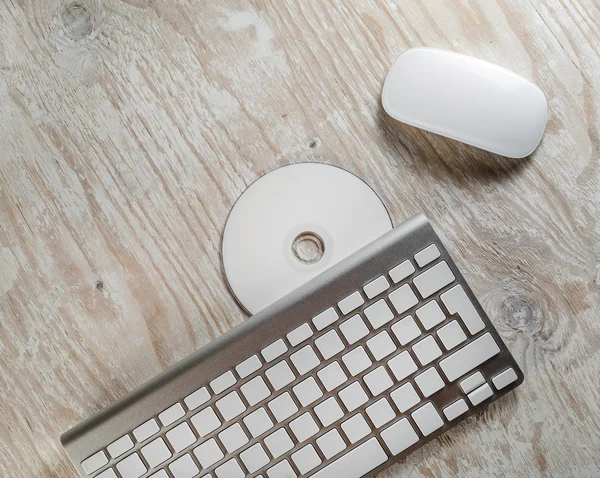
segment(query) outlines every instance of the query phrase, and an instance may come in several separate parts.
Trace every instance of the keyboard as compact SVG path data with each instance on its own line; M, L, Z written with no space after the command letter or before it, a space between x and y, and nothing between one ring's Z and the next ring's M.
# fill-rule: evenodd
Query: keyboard
M524 379L521 371L426 218L421 215L407 221L89 419L64 434L60 440L82 477L105 478L237 478L241 477L284 478L311 476L318 478L357 478L376 474L519 385Z

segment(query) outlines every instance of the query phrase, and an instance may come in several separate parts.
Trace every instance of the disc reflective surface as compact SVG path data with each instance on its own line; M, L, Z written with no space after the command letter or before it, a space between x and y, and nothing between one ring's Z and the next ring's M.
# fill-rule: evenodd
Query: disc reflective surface
M268 173L257 180L242 194L232 209L225 225L222 244L222 259L225 275L232 291L239 303L251 314L256 313L392 229L392 222L382 201L366 183L354 175L337 167L319 163L304 163L283 167Z

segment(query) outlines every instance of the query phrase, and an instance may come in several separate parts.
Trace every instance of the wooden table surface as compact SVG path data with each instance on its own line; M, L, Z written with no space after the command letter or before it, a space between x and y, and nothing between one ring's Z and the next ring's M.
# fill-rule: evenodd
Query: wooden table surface
M236 198L261 174L288 163L316 161L342 166L365 179L384 200L396 225L422 210L432 220L526 375L523 386L382 474L388 476L600 476L600 21L600 7L597 0L261 1L199 0L4 0L0 8L0 477L76 477L76 473L60 445L58 435L247 318L229 293L220 268L220 238L227 215ZM549 97L550 117L541 147L527 160L506 160L394 122L381 111L380 92L388 67L403 49L424 45L453 50L500 64L536 81Z

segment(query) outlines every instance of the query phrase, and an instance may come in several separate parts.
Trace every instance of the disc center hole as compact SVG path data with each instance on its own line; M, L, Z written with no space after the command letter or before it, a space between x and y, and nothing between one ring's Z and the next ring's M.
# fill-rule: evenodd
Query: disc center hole
M296 236L292 244L292 251L297 260L304 264L310 265L319 261L323 256L325 249L324 243L321 237L314 232L306 231Z

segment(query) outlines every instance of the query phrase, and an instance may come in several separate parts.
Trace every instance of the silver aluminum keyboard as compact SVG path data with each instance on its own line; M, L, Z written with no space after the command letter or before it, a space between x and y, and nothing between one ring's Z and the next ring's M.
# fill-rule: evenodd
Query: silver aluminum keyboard
M91 418L65 433L60 439L82 477L103 478L187 478L200 477L233 478L244 477L281 478L308 476L323 478L355 478L374 475L522 383L522 373L424 215L409 220Z

